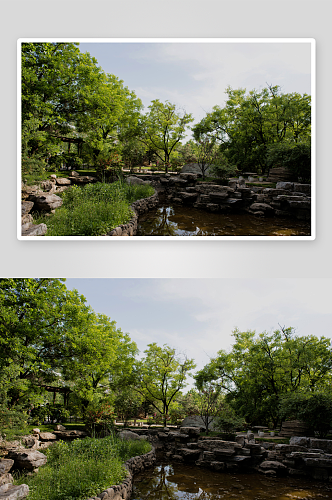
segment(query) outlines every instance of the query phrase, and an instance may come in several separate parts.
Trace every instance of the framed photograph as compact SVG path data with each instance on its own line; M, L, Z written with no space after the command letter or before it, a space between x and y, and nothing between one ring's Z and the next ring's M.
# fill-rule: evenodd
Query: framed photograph
M311 38L199 38L41 39L18 39L18 74L17 91L18 107L17 134L18 180L17 193L18 207L17 236L19 240L110 240L129 236L128 241L142 240L314 240L316 236L315 93L315 40Z

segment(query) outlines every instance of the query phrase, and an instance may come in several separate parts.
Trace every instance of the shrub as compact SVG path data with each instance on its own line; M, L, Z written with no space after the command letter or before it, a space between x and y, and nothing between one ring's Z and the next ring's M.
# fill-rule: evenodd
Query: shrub
M280 406L280 416L284 419L298 419L304 421L313 431L318 433L319 437L323 438L327 436L328 432L332 427L332 395L327 393L318 392L316 393L292 393L282 398Z
M235 431L243 428L245 422L243 418L237 415L234 409L230 406L224 403L221 410L218 415L216 419L215 427L221 431L224 436L229 437L235 437Z
M114 430L114 422L115 416L112 406L107 402L97 402L99 403L90 404L86 412L84 419L87 431L93 435L103 432L104 433L109 433Z

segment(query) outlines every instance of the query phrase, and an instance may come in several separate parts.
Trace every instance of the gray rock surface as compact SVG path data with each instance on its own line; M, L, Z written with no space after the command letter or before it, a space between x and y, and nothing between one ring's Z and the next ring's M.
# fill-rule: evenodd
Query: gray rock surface
M25 469L31 471L45 464L46 464L47 460L46 456L42 453L36 450L25 449L21 450L12 450L8 452L8 457L11 458L20 469Z
M23 485L16 485L18 486L11 485L7 485L9 486L5 489L7 490L2 490L0 488L0 500L19 500L27 497L29 493L29 487L25 484L21 484Z

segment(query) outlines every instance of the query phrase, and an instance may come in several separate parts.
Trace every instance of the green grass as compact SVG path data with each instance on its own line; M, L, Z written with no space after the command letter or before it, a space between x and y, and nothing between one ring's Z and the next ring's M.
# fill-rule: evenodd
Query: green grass
M30 476L21 476L16 480L16 484L28 484L30 491L27 500L84 500L91 496L95 496L113 485L119 484L126 478L126 471L123 465L125 461L132 457L144 454L151 450L151 446L148 442L139 440L135 441L122 441L112 436L108 436L102 439L88 438L67 443L60 441L47 449L47 464L39 468L38 474Z
M50 216L42 215L37 218L34 217L36 224L45 223L48 229L46 235L49 236L99 236L105 234L118 225L127 223L132 218L133 213L130 207L131 203L139 199L149 197L154 193L154 189L148 185L129 185L123 182L118 181L110 184L101 183L91 184L84 186L73 186L69 189L61 194L63 201L63 205L55 211L55 214Z

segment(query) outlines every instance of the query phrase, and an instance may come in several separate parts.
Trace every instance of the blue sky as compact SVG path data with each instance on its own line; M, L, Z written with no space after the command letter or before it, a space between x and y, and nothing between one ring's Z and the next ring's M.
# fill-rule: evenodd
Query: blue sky
M122 42L100 43L96 38L96 42L80 43L79 47L82 52L88 52L95 57L105 72L114 74L123 81L125 86L136 93L146 107L150 105L153 99L168 100L187 112L193 114L196 123L202 119L206 113L211 111L214 105L223 105L225 98L225 89L229 84L232 88L263 89L267 84L280 85L284 93L297 92L311 94L310 82L311 64L309 43L204 43L200 42L194 43L126 43Z
M86 297L87 301L95 311L109 316L123 332L127 331L142 353L149 343L155 342L159 345L167 344L197 361L197 369L201 369L220 349L230 350L232 342L232 330L237 326L241 331L254 330L258 333L277 329L278 325L295 327L298 334L304 336L310 334L332 338L332 314L330 301L331 279L300 278L296 279L240 279L183 279L179 278L169 279L109 278L99 279L71 278L66 281L67 288L71 289L75 288Z

